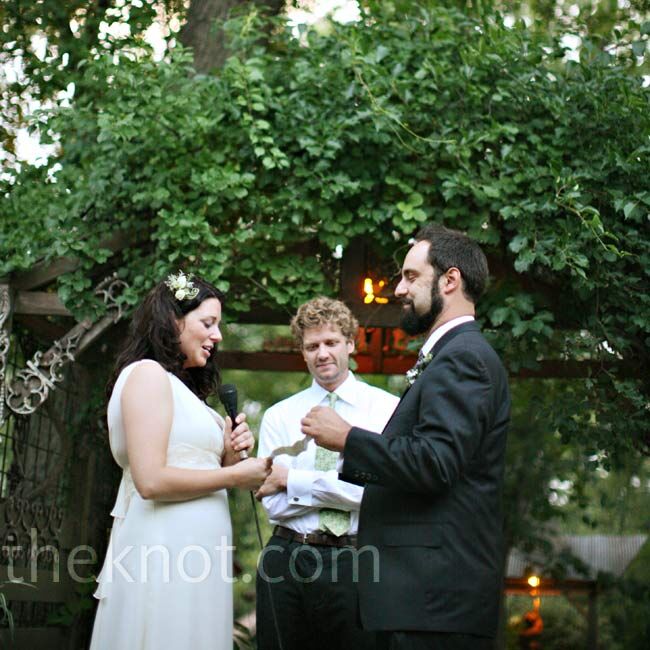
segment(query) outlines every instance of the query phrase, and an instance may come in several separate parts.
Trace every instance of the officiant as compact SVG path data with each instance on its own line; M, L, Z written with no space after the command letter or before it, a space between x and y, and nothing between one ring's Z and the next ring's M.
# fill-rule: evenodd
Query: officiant
M358 323L346 305L338 300L320 297L301 305L291 322L292 332L299 345L312 380L310 387L276 404L267 410L261 424L258 455L264 457L281 447L293 447L275 458L272 472L256 494L274 527L273 535L262 553L257 576L257 637L259 650L277 650L280 635L283 650L347 648L375 650L375 634L361 630L357 620L356 570L356 535L363 488L338 479L338 453L319 448L311 441L302 446L301 419L316 405L330 406L349 422L381 432L399 401L397 397L360 380L349 370L349 359L355 348Z

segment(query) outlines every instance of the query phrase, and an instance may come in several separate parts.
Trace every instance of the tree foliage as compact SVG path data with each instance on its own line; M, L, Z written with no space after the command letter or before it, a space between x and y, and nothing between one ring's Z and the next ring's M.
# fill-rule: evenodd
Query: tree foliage
M626 49L607 51L585 42L578 62L568 61L559 42L519 23L507 28L496 14L473 18L433 2L413 4L408 13L389 3L374 4L357 24L330 23L295 35L280 19L270 24L256 9L226 23L231 56L217 75L193 75L190 56L179 48L159 63L131 41L103 56L92 54L77 63L77 83L83 90L69 105L38 113L31 128L57 145L57 154L41 167L26 166L4 177L1 238L0 274L27 268L38 260L70 255L82 261L80 269L60 278L58 290L65 303L80 317L97 311L91 291L93 269L108 262L132 285L123 298L132 305L160 277L182 265L230 290L229 309L244 312L256 303L293 306L318 293L334 291L340 278L334 251L360 236L385 259L389 276L397 270L391 259L423 221L436 221L465 230L479 240L489 253L494 279L479 315L511 368L531 367L544 358L603 361L603 368L585 381L572 382L549 414L549 426L564 436L615 452L631 445L648 449L648 383L640 371L648 362L650 324L648 215L650 208L650 114L647 89L631 71L636 62ZM99 242L117 230L130 233L135 244L114 257Z

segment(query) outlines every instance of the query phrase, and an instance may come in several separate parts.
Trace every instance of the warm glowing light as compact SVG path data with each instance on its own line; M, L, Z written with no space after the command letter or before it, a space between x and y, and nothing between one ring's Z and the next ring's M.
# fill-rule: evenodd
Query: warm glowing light
M374 289L373 282L371 278L368 277L364 279L363 287L364 297L364 303L369 304L373 302L380 304L386 304L389 302L388 298L374 295ZM380 291L387 283L383 280L378 281L378 287Z
M539 577L535 575L531 575L527 580L528 584L533 588L535 588L539 587L540 583L541 582Z

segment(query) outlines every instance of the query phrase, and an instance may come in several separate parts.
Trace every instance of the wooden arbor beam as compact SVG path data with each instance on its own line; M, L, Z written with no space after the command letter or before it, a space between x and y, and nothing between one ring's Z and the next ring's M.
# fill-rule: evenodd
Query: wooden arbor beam
M56 293L36 290L49 284L65 273L69 273L79 268L80 260L65 257L52 261L46 261L35 264L30 270L13 274L8 279L10 287L15 293L14 313L18 315L37 316L58 316L71 317L72 315L62 302ZM132 232L118 231L104 239L98 244L99 248L107 249L114 253L119 252L136 241L136 236Z
M284 352L262 351L254 352L232 351L219 351L219 363L223 369L256 370L287 372L305 372L306 368L302 355L298 352ZM615 366L620 367L621 363L614 363L547 360L539 362L537 369L519 369L509 373L511 378L526 379L579 379L592 377L600 372L608 370ZM378 363L377 357L370 353L359 353L354 356L357 366L357 372L364 374L403 374L414 366L417 358L417 354L384 355ZM641 376L640 370L628 365L626 376Z
M40 262L34 265L30 270L13 274L9 282L14 290L27 291L42 287L50 283L61 275L76 270L79 266L79 260L64 257L53 261ZM99 242L98 248L105 248L114 253L123 249L135 242L135 235L130 232L118 231Z
M15 300L14 313L18 314L43 316L47 315L70 316L72 315L62 302L56 293L33 291L17 291L15 295Z
M43 316L49 315L70 316L72 315L62 302L56 293L40 291L30 291L18 290L16 294L15 314ZM352 306L352 312L364 327L395 327L399 321L399 306L390 304L373 306L361 305ZM260 308L254 307L251 312L237 317L236 322L244 324L288 324L292 315L287 312L266 308Z

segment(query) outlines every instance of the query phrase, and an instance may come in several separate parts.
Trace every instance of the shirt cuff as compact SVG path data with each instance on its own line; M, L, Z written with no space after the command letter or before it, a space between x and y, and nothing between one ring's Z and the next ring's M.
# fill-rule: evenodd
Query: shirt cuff
M287 495L289 503L299 505L312 506L312 493L313 471L292 469L289 469L287 479Z

